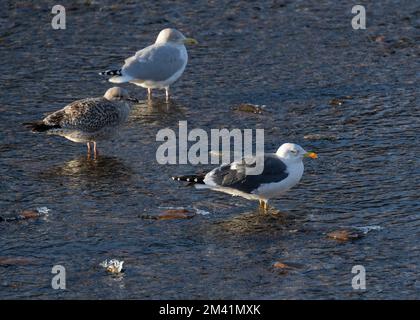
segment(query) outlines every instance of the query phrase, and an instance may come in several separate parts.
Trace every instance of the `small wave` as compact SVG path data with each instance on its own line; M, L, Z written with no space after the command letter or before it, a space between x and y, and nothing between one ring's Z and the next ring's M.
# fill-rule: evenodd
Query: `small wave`
M371 231L375 231L374 230L378 231L383 229L383 227L376 225L372 225L374 226L367 226L353 227L353 228L361 231L365 234L366 234Z

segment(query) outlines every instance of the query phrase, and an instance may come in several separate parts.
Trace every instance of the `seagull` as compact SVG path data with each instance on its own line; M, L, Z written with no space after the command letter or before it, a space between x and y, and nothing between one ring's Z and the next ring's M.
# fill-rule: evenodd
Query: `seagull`
M130 102L137 102L137 99L130 98L126 90L119 87L114 87L107 90L103 97L89 98L75 101L63 108L47 116L43 120L23 124L36 132L46 132L50 134L62 136L76 143L87 143L88 158L90 157L91 149L92 142L95 159L98 155L97 146L97 141L106 140L112 137L125 122L127 120L131 107Z
M317 154L313 152L307 152L299 145L292 143L284 143L278 149L276 153L267 153L246 159L246 158L227 164L222 165L205 174L196 175L178 176L171 177L173 180L190 182L200 189L209 189L226 193L235 196L239 196L251 200L258 200L260 208L267 210L269 199L278 197L299 183L302 177L304 171L303 158L310 157L308 158L317 159ZM264 166L262 174L252 175L246 172L247 168L251 169L254 163L258 163L256 157L262 157L261 164L263 160Z
M148 98L150 101L152 94L152 88L165 89L166 93L166 101L169 102L169 88L182 74L187 64L188 56L185 44L192 45L198 43L194 38L187 38L178 30L171 28L166 28L161 31L156 39L155 43L139 51L133 56L126 59L124 64L121 69L113 70L107 70L98 74L103 75L111 75L110 82L115 83L124 83L129 82L148 89Z

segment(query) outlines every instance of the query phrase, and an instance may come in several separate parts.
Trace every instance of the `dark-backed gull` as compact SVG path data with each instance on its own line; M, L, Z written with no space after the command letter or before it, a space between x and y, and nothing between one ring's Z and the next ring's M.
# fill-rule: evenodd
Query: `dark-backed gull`
M291 143L285 143L279 147L276 153L267 153L261 156L264 163L264 168L261 174L254 175L248 174L246 169L255 165L256 161L255 156L253 159L254 164L250 161L243 160L222 165L205 174L197 175L178 176L172 177L173 180L186 181L194 184L198 188L205 188L230 194L234 196L240 196L250 200L258 200L261 207L267 210L267 204L270 199L278 197L297 184L301 179L304 171L303 158L307 157L315 159L317 157L316 153L305 151L301 146Z

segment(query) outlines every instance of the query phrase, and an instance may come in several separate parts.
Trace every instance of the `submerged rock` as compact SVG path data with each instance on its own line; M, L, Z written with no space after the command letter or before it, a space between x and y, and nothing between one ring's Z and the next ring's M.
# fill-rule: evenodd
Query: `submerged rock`
M343 242L351 240L356 240L361 238L368 234L369 232L374 231L379 231L383 229L381 226L375 225L371 225L369 226L360 226L352 227L354 226L347 227L350 229L343 229L334 231L327 233L327 237L334 240L338 241Z
M5 266L22 265L26 265L33 264L34 262L34 260L30 258L20 257L0 257L0 266Z
M244 103L233 107L233 110L236 111L246 112L251 113L258 114L262 114L265 107L265 105L257 105L246 103Z
M353 97L351 96L341 96L343 97L339 97L331 99L329 102L330 105L337 106L341 105L347 100L353 99Z
M279 269L287 269L291 268L286 264L278 261L274 263L273 266L274 268Z
M27 219L36 218L40 216L40 213L38 211L30 210L23 210L19 216L20 217L23 219Z
M196 215L197 214L193 212L186 209L170 209L166 210L157 216L157 219L160 220L182 219L190 219Z
M383 35L379 35L381 36L372 37L371 40L375 42L381 42L381 43L385 41L385 36Z
M283 274L287 274L290 271L298 269L301 265L286 263L280 261L276 261L273 265L273 268L279 271Z
M141 218L145 219L160 220L165 220L186 219L190 219L194 217L197 213L184 208L176 208L172 209L167 209L162 212L156 214L150 215L146 214L141 216Z
M328 238L331 239L338 241L343 242L351 240L356 240L362 238L364 235L364 233L356 230L349 230L343 229L345 230L338 230L330 232L327 235Z
M304 139L313 141L320 140L336 141L337 139L337 137L333 135L315 134L307 134L309 135L304 135Z
M38 218L47 214L51 210L45 207L41 207L34 210L30 209L28 209L24 210L17 215L9 217L4 217L0 216L0 222L10 222L24 220L33 219Z

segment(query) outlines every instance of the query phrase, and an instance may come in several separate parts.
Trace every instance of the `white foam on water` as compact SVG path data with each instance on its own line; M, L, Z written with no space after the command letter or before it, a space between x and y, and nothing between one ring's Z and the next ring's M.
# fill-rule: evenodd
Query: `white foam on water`
M39 214L49 214L47 213L51 211L49 208L45 207L39 207L35 209L37 210Z
M201 209L195 208L194 208L197 214L202 215L208 215L212 213L209 212Z
M121 272L123 267L124 261L120 261L116 259L111 259L110 261L106 260L100 263L100 267L101 266L107 269L108 272L115 273L119 273Z
M374 230L378 231L383 229L383 227L376 225L372 225L374 226L366 226L356 227L352 227L354 228L361 231L365 234L366 234L371 231L375 231Z

